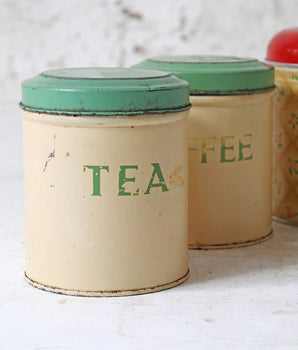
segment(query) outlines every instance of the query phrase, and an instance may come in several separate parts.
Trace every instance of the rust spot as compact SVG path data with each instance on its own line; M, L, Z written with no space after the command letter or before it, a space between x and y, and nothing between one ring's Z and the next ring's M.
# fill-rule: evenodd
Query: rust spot
M183 166L181 165L177 167L176 167L172 173L170 174L169 179L169 184L176 187L179 187L184 185L184 179L180 173L181 173Z

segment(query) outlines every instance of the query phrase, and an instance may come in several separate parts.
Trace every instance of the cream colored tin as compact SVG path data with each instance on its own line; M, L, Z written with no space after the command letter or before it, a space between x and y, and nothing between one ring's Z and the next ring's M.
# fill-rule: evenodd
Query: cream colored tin
M186 280L188 272L187 235L187 119L189 106L187 84L166 73L124 69L105 69L49 71L38 81L29 80L23 84L22 112L24 121L25 205L26 227L26 278L29 283L44 290L73 295L92 296L110 296L138 294L152 292L176 286ZM76 96L67 96L62 102L81 96L81 101L88 103L87 97L90 91L98 95L89 107L74 112L54 111L41 112L43 91L34 100L34 85L56 87L58 95L61 91L61 85L79 84L83 81L84 86ZM101 111L102 104L119 97L110 110ZM121 98L117 93L126 94L125 102L131 109L119 105ZM164 85L168 87L168 93L172 96L159 99L159 93L165 93ZM30 101L41 100L37 107ZM143 91L136 101L134 95ZM62 108L70 110L71 105ZM94 107L98 112L89 111ZM104 100L100 101L105 92ZM90 75L93 80L88 81Z
M250 245L266 240L272 235L271 207L272 117L272 97L274 85L273 68L254 59L220 56L162 56L147 60L135 66L140 68L157 69L169 71L190 83L190 99L193 107L190 112L188 137L189 161L189 248L209 249L228 248Z
M213 249L220 248L229 248L253 244L264 240L270 237L272 233L271 212L271 142L272 128L271 124L272 110L272 92L259 94L232 96L191 96L192 107L189 119L189 244L191 248Z

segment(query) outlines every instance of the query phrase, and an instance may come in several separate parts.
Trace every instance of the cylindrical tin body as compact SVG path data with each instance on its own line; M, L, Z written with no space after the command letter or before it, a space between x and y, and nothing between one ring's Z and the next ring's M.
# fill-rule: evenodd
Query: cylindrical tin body
M273 215L278 218L298 224L298 131L298 65L296 68L277 66L275 68L275 80L277 88L274 100L274 118L273 127L274 131L273 138Z
M188 133L189 165L189 248L211 249L240 247L263 241L272 235L271 175L272 149L272 97L274 85L273 68L265 65L256 60L233 57L187 56L169 56L150 59L134 67L166 70L189 82L192 107L190 112Z
M189 120L189 245L192 249L198 247L206 249L234 247L251 244L267 239L271 234L271 143L272 91L267 93L235 96L191 96L192 107Z
M43 113L27 110L22 111L24 122L25 202L26 229L26 279L33 285L46 290L72 295L95 296L132 295L162 290L182 283L188 277L187 232L187 110L160 114L136 113L132 115L71 115L60 113Z
M275 66L275 83L277 88L274 97L273 141L273 214L275 218L289 223L298 224L298 123L298 28L293 28L278 33L271 41L268 46L267 55L267 59L269 63Z

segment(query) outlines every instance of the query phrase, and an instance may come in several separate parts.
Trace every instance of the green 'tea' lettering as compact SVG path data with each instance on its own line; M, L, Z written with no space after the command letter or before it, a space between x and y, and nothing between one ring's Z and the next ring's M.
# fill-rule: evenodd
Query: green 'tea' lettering
M169 190L166 185L160 166L158 163L151 163L154 169L153 170L149 184L145 193L143 194L150 194L150 192L151 188L156 187L161 187L162 191L162 192L169 191ZM154 180L157 175L157 177L159 181L160 182L154 183Z
M100 166L84 165L83 170L85 173L86 169L90 169L93 170L93 191L92 196L101 196L100 187L100 182L101 184L100 177L101 170L107 170L105 171L109 172L109 166Z
M246 144L243 144L240 139L239 142L239 161L246 160L250 160L254 157L253 156L251 149L251 142ZM244 158L243 149L250 149L250 154L245 157ZM252 134L245 134L244 137L247 137L252 138Z
M221 147L220 158L220 162L234 162L236 158L235 156L232 158L226 158L226 152L227 150L234 151L234 145L228 146L226 146L226 140L229 139L233 139L236 137L232 136L224 136L226 137L221 137Z
M138 166L136 165L122 165L120 166L119 177L119 188L118 195L121 196L131 196L132 194L132 193L131 192L127 192L126 193L125 188L123 185L127 182L135 182L135 177L126 177L126 170L129 169L134 169L138 170ZM138 189L134 192L133 195L138 195L139 193L139 189Z

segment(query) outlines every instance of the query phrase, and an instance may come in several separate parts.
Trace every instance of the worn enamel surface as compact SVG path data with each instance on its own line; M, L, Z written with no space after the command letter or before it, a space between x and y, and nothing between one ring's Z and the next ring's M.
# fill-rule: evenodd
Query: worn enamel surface
M165 72L127 68L89 68L69 68L45 71L34 77L22 82L22 101L20 105L23 109L34 112L66 115L129 115L150 114L182 111L190 108L189 101L188 83Z
M188 274L187 231L187 131L186 124L188 111L159 115L100 117L74 117L34 113L23 110L24 123L25 202L26 222L26 276L30 283L43 289L73 295L124 295L144 293L169 288L184 281Z
M190 85L190 95L236 95L258 93L272 90L274 85L274 74L273 67L265 64L253 58L245 58L233 56L217 56L195 55L174 55L170 56L164 56L152 57L132 67L158 70L170 72L176 76L187 81Z
M273 215L278 218L294 223L298 223L298 67L275 66L275 77L277 88L274 98L274 118L273 151Z
M234 247L248 245L267 239L271 236L271 167L272 151L271 142L272 128L271 124L272 112L272 92L260 94L235 96L213 96L207 97L191 96L192 106L189 121L189 244L191 248L213 249Z

